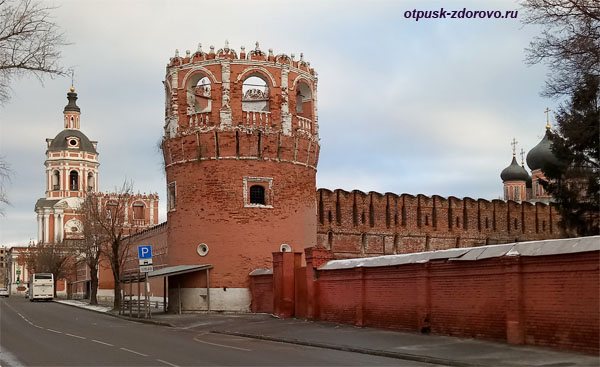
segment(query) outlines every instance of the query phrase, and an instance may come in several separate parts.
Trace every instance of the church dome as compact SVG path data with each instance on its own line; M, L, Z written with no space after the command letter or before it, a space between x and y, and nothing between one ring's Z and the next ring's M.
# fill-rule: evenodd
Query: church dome
M542 140L532 149L528 153L526 158L527 164L531 170L543 169L549 165L558 165L559 163L558 159L555 156L552 151L551 131L548 127Z
M507 167L501 172L500 176L503 182L510 181L526 181L531 180L530 176L524 168L518 164L514 155L511 164Z
M75 129L66 129L62 131L53 139L48 148L49 151L60 151L65 150L82 151L97 154L97 152L93 144L86 135L79 130Z

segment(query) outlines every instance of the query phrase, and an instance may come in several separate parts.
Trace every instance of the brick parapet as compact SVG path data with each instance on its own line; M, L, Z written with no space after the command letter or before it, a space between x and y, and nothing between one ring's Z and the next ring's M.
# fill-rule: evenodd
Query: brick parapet
M527 202L519 203L512 201L492 200L450 197L446 199L436 195L432 196L403 194L369 192L320 189L317 192L317 244L334 252L340 258L414 252L431 250L553 238L559 238L563 235L558 229L559 216L553 206L541 203L532 204Z

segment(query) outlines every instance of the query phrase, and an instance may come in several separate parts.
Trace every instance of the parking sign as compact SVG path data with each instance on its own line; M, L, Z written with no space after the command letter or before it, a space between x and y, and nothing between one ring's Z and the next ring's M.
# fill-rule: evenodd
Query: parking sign
M152 246L150 245L142 245L138 246L138 258L141 259L151 259L152 257Z

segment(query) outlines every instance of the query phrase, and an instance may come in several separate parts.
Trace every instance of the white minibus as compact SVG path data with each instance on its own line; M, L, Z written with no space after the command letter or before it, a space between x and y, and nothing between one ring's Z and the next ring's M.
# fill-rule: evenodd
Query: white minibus
M39 300L52 300L54 297L54 278L52 273L34 273L31 277L29 284L28 296L30 301Z

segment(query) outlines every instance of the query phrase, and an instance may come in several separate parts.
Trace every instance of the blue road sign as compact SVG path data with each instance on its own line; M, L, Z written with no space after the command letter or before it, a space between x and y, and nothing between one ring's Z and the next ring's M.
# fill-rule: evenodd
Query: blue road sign
M151 259L152 257L152 246L150 245L140 245L142 246L138 246L138 258L141 259Z

